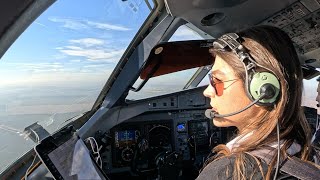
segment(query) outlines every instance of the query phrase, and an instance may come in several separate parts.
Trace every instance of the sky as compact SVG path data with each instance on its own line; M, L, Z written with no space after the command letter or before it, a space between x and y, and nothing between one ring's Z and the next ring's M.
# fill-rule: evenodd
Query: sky
M78 73L76 75L85 77L89 73L98 74L105 73L110 74L110 73L149 12L142 0L123 2L119 0L94 0L96 1L85 0L77 1L77 5L74 5L74 1L68 0L63 1L58 1L36 20L16 41L13 45L1 59L0 70L1 83L4 84L16 83L21 80L21 75L30 77L30 79L23 79L23 81L46 81L53 73L62 79L70 73ZM4 76L13 70L16 70L20 72L11 73L10 77ZM131 4L136 10L132 11Z
M25 109L22 113L29 112L31 115L36 107L24 107L26 104L33 105L47 104L51 105L79 104L83 103L88 105L87 109L91 108L93 102L97 96L128 45L150 12L143 0L131 0L124 2L117 0L84 0L78 1L76 6L75 1L67 0L56 2L46 11L36 19L9 49L1 59L0 64L0 100L0 116L1 114L1 104L8 112L11 107L18 111L18 107ZM59 103L57 97L66 97ZM49 107L43 107L44 113ZM62 106L61 110L66 110ZM47 112L51 113L50 109Z

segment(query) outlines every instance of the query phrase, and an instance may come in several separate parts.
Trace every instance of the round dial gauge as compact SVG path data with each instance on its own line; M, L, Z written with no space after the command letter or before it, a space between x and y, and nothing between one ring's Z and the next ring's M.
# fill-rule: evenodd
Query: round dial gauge
M132 160L133 156L134 153L132 149L128 147L126 147L126 148L122 150L121 156L124 161L128 162Z

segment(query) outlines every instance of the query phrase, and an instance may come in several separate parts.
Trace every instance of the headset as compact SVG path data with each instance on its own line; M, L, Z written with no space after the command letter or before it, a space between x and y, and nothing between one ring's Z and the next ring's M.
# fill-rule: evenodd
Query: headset
M240 43L244 41L238 34L234 33L229 33L223 35L218 39L213 42L212 47L221 51L230 51L234 53L239 59L242 63L245 70L245 85L246 93L249 98L252 102L241 110L232 113L221 115L211 109L208 109L205 114L208 118L221 117L225 117L234 115L242 112L249 108L255 104L262 106L272 106L278 101L280 92L280 83L279 79L272 70L261 65L256 62L250 55L248 50ZM265 70L261 72L256 70L258 68Z

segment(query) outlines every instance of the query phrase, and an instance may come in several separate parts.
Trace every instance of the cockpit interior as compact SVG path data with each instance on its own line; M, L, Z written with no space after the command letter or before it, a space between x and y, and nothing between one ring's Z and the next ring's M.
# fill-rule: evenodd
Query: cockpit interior
M214 126L211 120L205 116L205 110L211 108L209 99L202 95L206 85L201 83L205 79L212 66L212 58L208 51L208 44L212 43L215 38L227 32L235 32L256 25L269 25L278 27L288 33L294 43L300 59L305 80L315 82L315 78L319 76L320 60L320 1L314 0L273 0L269 1L259 0L158 0L149 1L140 1L154 5L150 13L125 51L93 104L92 109L66 124L63 128L55 133L62 135L69 127L83 140L93 136L98 147L99 157L95 155L95 150L90 145L91 141L87 144L89 151L108 179L157 179L168 180L179 179L183 180L196 179L205 161L213 155L212 150L216 145L227 143L237 132L237 128L231 127L222 128ZM29 24L52 4L54 0L14 0L16 1L0 2L0 56L2 56L12 43L27 28ZM24 178L27 170L27 179L53 179L52 175L47 168L37 156L35 150L31 150L5 169L0 175L0 179L17 179ZM143 93L144 87L154 78L192 68L197 68L183 88L173 91L167 89L167 93L155 96ZM176 30L183 25L197 33L204 39L200 40L169 41ZM316 126L317 118L316 101L313 105L304 107L307 117L312 127ZM130 95L140 91L138 99Z

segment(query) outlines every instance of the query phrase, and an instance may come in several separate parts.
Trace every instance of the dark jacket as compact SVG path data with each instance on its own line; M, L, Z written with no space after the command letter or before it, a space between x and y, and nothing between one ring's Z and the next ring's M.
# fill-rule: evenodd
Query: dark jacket
M235 158L235 155L230 155L232 156L224 157L215 161L213 161L206 166L199 175L196 180L216 180L235 179L239 179L242 177L237 177L233 178L233 174L236 156ZM245 169L244 176L248 179L252 179L254 180L259 179L263 179L260 169L257 162L256 161L253 157L245 153L244 158L244 163ZM278 174L277 179L296 179L296 178L282 174ZM262 169L264 174L266 174L268 168L267 164L263 161L261 163Z

